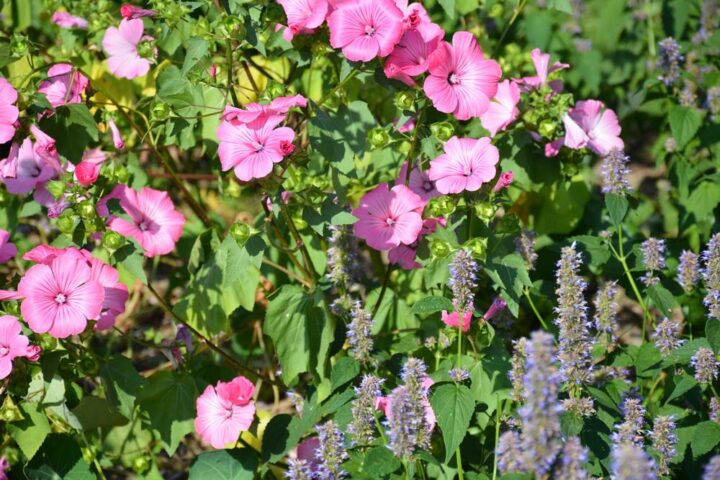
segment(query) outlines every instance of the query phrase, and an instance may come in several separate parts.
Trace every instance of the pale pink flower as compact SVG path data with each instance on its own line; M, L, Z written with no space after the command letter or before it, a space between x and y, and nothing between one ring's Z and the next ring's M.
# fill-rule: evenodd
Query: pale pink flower
M558 92L562 90L563 84L562 80L555 80L548 83L547 80L549 74L558 70L569 68L568 64L557 62L550 66L550 54L543 53L540 49L536 48L531 51L531 57L537 74L536 76L524 77L517 81L525 92L540 88L547 83L553 91Z
M395 47L388 57L385 63L384 68L385 75L389 78L399 80L411 87L416 84L412 77L418 76L427 71L428 67L428 57L437 47L442 38L440 35L426 40L420 32L415 30L408 30L403 35L400 41Z
M116 186L112 192L98 203L97 208L98 214L105 217L109 215L107 202L112 199L118 199L120 206L130 218L113 217L108 220L108 227L112 230L123 235L134 239L143 248L145 256L150 257L167 254L173 251L176 243L181 237L185 220L184 216L176 210L167 192L157 190L144 186L139 192L127 186L121 184Z
M599 155L606 155L613 150L623 150L625 144L620 137L621 129L615 111L606 108L602 102L595 100L577 101L575 107L569 110L563 117L565 129L564 145L573 149L579 149L585 147Z
M316 28L323 24L328 11L329 6L327 0L278 0L278 2L283 8L286 14L288 20L288 24L283 33L283 38L290 42L295 35L301 34L305 35L312 34Z
M28 269L18 285L18 293L24 297L21 307L21 313L31 329L37 333L48 333L55 338L63 338L83 332L87 325L88 320L97 319L101 312L105 293L101 284L92 278L92 272L86 261L79 256L63 254L52 259L49 264L37 264Z
M499 64L493 60L486 60L482 51L471 32L456 32L453 37L453 44L442 41L429 57L429 74L424 83L424 91L431 100L436 109L444 113L451 113L459 120L466 120L473 117L480 117L489 107L491 99L495 96L502 73Z
M218 153L223 171L233 169L238 179L246 181L265 177L271 173L275 163L281 162L290 150L288 144L292 144L296 134L291 128L285 127L274 128L283 119L274 114L263 126L257 129L241 124L235 125L230 122L222 121L217 131L219 142Z
M0 301L6 301L19 300L23 298L22 295L15 291L9 290L0 289Z
M374 404L375 409L383 412L388 420L392 421L392 393L388 396L381 396L376 398ZM434 429L436 422L436 417L427 396L422 400L425 410L425 419L428 427L428 431L432 431ZM421 384L423 389L426 391L435 383L430 377L424 377ZM393 394L399 388L404 388L402 387L397 387L393 390Z
M72 15L70 13L63 11L56 11L51 18L52 22L59 26L63 28L76 28L84 30L88 28L88 22L84 18Z
M57 257L65 253L65 249L42 244L35 247L30 250L23 255L23 259L37 263L48 264Z
M227 443L236 442L241 432L248 430L253 421L255 413L255 406L252 399L255 389L253 383L243 376L239 376L229 382L218 382L216 386L208 385L202 394L197 400L197 416L194 423L197 432L204 442L217 449L223 449Z
M392 0L359 0L339 4L327 19L330 30L330 42L333 48L341 48L346 58L352 61L369 61L377 57L387 57L399 41L403 33L403 16L401 12Z
M16 143L12 143L8 157L0 162L0 176L8 191L14 194L26 194L53 177L56 173L55 168L39 156L36 152L31 139L26 138L20 146Z
M107 154L98 147L88 150L84 152L82 157L81 162L88 162L98 166L102 164L107 158Z
M19 116L19 110L14 104L17 100L17 92L13 86L4 78L0 77L0 144L8 142L13 138L16 129L15 124Z
M122 151L125 147L125 143L119 130L116 124L112 118L107 121L107 125L111 133L112 138L114 146L118 151Z
M34 150L37 157L53 168L55 174L58 175L62 173L63 169L60 163L60 158L56 148L56 143L55 139L46 134L34 124L30 126L30 131L35 138Z
M429 178L434 181L438 191L442 194L460 193L464 191L477 191L483 184L493 179L496 173L495 165L499 162L499 153L496 147L490 144L490 138L484 137L479 139L459 138L455 136L448 140L444 147L444 153L431 161L428 173Z
M18 357L25 357L28 352L29 339L22 334L22 326L16 317L9 315L2 315L0 318L0 380L4 379L11 373L13 360Z
M416 166L410 173L410 177L407 186L415 193L420 196L422 200L426 202L432 198L442 195L437 190L433 181L429 178L428 174ZM404 184L405 182L407 171L407 163L404 163L400 171L396 184Z
M444 30L438 25L432 22L427 12L422 4L416 2L409 4L407 0L395 0L396 5L401 11L403 15L403 29L406 31L417 31L427 40L434 38L442 39L445 34Z
M415 242L409 245L401 244L388 251L388 259L389 263L398 264L402 268L406 270L421 268L422 265L415 261L420 242L424 236L435 232L437 225L445 225L445 218L432 218L424 220L422 229Z
M222 116L222 120L230 123L235 126L240 125L245 125L253 129L260 129L269 121L274 122L276 126L285 119L285 115L292 107L301 107L303 108L307 106L307 99L301 95L278 97L268 104L249 103L244 109L230 106L226 106Z
M54 108L62 105L82 102L82 94L86 92L89 84L88 78L77 70L70 64L55 64L48 71L48 79L41 82L38 88L38 92L45 94L49 102Z
M514 176L513 171L507 171L501 173L500 177L497 182L493 188L493 192L497 193L498 192L508 187L512 182Z
M109 56L108 61L108 68L112 74L122 78L132 79L138 77L146 75L150 67L151 61L140 56L137 49L138 44L142 41L150 37L143 37L144 27L142 19L123 19L118 27L109 27L105 33L103 40L103 48Z
M517 105L520 99L520 89L515 83L508 80L505 80L498 85L497 92L485 113L480 117L482 126L490 132L492 138L500 131L504 130L513 122L517 119L519 112Z
M355 235L366 240L368 245L377 250L389 250L402 244L409 245L415 242L423 226L423 221L421 216L425 203L417 194L404 185L397 185L390 189L386 183L382 183L374 189L363 196L360 201L359 206L351 212L358 219L354 226Z
M457 329L459 321L460 316L458 312L449 313L443 309L441 317L442 322L449 326ZM462 319L462 332L466 333L469 331L471 318L472 318L472 312L465 312Z
M393 119L393 124L399 133L406 133L414 130L416 126L416 120L414 116L409 117L402 125L398 126L398 119Z
M144 9L126 3L121 6L120 12L122 17L126 19L137 19L143 17L152 17L156 15L156 10Z
M17 255L17 247L10 240L10 234L8 231L0 229L0 264L5 263L9 260Z

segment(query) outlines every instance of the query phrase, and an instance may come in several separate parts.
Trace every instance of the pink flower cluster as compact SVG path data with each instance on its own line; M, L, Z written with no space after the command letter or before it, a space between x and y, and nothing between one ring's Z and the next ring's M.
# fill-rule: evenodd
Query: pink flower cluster
M23 299L21 306L21 312L30 329L37 333L48 333L55 338L63 338L83 332L90 320L96 321L95 330L105 330L112 327L117 316L124 312L128 294L127 286L119 282L119 274L115 269L85 250L79 250L73 247L63 249L42 245L27 252L22 258L37 263L25 273L18 286L18 293Z
M138 50L138 45L143 41L151 41L153 37L144 35L144 27L143 20L138 16L150 16L147 14L139 15L128 10L127 17L123 19L118 27L108 27L102 40L103 48L108 55L108 68L112 74L122 78L133 79L147 74L153 60L141 56Z
M17 120L19 116L19 109L14 105L18 97L17 92L13 86L4 78L0 78L0 144L5 143L11 140L15 133Z
M241 432L248 430L253 421L256 409L253 400L255 389L254 384L241 375L228 382L219 382L214 386L208 385L196 401L197 411L197 416L194 423L197 432L205 443L210 444L213 448L220 449L224 448L226 444L237 441Z
M38 92L45 94L50 104L54 107L75 103L82 103L82 95L86 92L89 85L89 79L69 64L54 64L48 71L48 79L41 82L38 88Z
M280 162L294 151L295 132L291 128L278 126L286 119L288 111L294 107L306 107L307 101L302 95L289 97L279 97L267 105L252 103L242 109L229 106L225 108L217 134L219 141L218 153L223 171L233 170L239 180L248 181L265 177L271 173L274 165Z

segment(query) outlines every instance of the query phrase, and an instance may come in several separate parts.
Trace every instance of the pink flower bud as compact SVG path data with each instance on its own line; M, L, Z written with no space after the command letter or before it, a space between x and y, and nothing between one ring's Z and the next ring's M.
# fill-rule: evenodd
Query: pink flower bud
M497 182L493 188L493 192L498 192L506 188L511 184L513 179L513 175L514 175L512 171L508 171L506 172L502 172Z
M156 12L154 10L144 9L128 4L123 4L120 11L123 18L128 19L135 19L143 17L151 17L155 16Z
M487 321L494 317L499 312L506 308L506 304L505 300L500 297L496 297L482 318Z
M77 182L86 187L91 185L97 180L99 173L100 169L99 165L97 165L88 161L82 161L76 166L74 174Z
M295 147L293 143L288 141L285 141L281 142L279 147L280 151L283 155L283 156L287 156L291 154L295 149Z
M29 361L33 362L37 362L40 358L41 349L39 346L35 345L29 345L26 351L25 356Z
M118 151L122 151L125 147L125 143L116 124L115 124L114 120L110 119L107 123L111 131L113 142L115 147Z
M217 73L217 66L216 64L212 64L209 71L210 78L215 78Z

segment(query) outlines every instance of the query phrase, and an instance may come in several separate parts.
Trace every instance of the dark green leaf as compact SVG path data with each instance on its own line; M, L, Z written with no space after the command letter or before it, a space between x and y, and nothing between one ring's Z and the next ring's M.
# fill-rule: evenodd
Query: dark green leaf
M720 425L712 421L705 421L700 423L694 428L693 437L691 443L691 447L694 458L697 458L712 450L720 441Z
M137 279L139 279L143 284L147 284L147 278L144 269L144 256L139 248L132 243L128 243L115 251L113 255L116 261L121 265L131 274Z
M445 444L445 463L454 456L456 451L466 434L475 408L475 404L472 393L468 387L454 383L442 384L435 389L430 399L431 404L441 430Z
M363 462L363 471L375 478L380 478L391 473L392 473L401 467L401 463L386 446L378 446L368 451Z
M720 355L720 320L712 318L708 318L706 322L705 329L705 334L707 339L716 355Z
M40 128L46 133L56 140L56 149L60 154L69 159L80 159L85 148L92 141L97 141L99 137L96 122L87 107L83 104L69 104L56 108L54 115L48 116L40 122Z
M687 144L696 134L702 122L701 116L696 109L677 105L672 108L669 113L669 120L672 134L677 143L678 150L682 150Z
M623 195L609 194L605 194L605 203L612 223L617 226L621 224L627 212L629 205L627 198Z
M258 464L257 458L249 449L224 450L201 453L190 470L189 475L189 480L204 480L208 479L219 480L252 480Z
M485 270L504 299L507 302L508 308L514 315L518 315L520 299L523 295L524 286L530 286L531 284L525 263L521 256L515 252L499 259L495 258L490 259L486 265Z
M25 467L25 473L29 479L34 480L93 480L97 478L84 459L80 448L72 436L65 434L53 434L46 439L39 454Z
M121 355L117 355L112 357L107 361L102 364L100 371L102 383L105 390L106 397L117 410L127 418L131 418L135 399L135 395L137 391L145 382L144 378L139 375L132 363L128 358Z
M48 421L47 416L40 408L40 404L28 403L22 403L18 406L25 418L19 421L7 424L7 431L28 459L32 459L51 430Z
M647 293L654 305L665 315L670 315L672 308L676 306L677 302L671 292L658 283L647 288Z
M668 403L673 400L680 397L687 392L693 388L698 384L696 380L691 376L685 375L683 376L675 379L677 383L665 402Z
M334 390L351 381L360 373L360 366L357 361L350 357L341 357L333 367L331 373L331 377L332 389Z
M91 396L86 396L80 402L72 411L82 426L83 430L88 431L96 430L98 428L105 428L127 424L128 419L119 413L110 403L107 399Z

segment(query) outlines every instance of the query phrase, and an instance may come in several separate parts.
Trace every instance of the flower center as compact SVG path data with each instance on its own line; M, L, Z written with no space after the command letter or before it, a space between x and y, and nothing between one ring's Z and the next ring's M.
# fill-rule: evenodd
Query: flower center
M472 167L471 166L467 166L464 168L463 175L467 177L468 177L472 175L473 173Z
M423 184L423 189L427 192L429 192L433 190L433 187L432 182L428 181L425 181Z
M453 72L448 76L448 80L451 85L455 85L460 83L460 80L457 74Z
M417 11L415 10L408 16L408 20L411 27L414 29L418 27L420 23L420 17Z
M385 222L388 227L393 227L396 222L396 220L395 219L391 217L387 217L387 218L385 221Z
M366 36L373 37L376 32L376 30L374 26L372 25L366 25L365 30Z
M264 151L265 146L263 143L257 142L256 146L255 147L255 153L260 153Z
M150 228L150 223L148 220L144 219L137 225L138 229L142 232L148 231Z
M59 304L65 304L67 300L67 298L65 294L61 292L62 293L58 293L55 297L55 302Z
M6 356L9 352L10 351L9 347L8 347L4 345L0 345L0 357Z
M226 419L230 419L233 415L233 408L231 405L230 407L226 409Z

